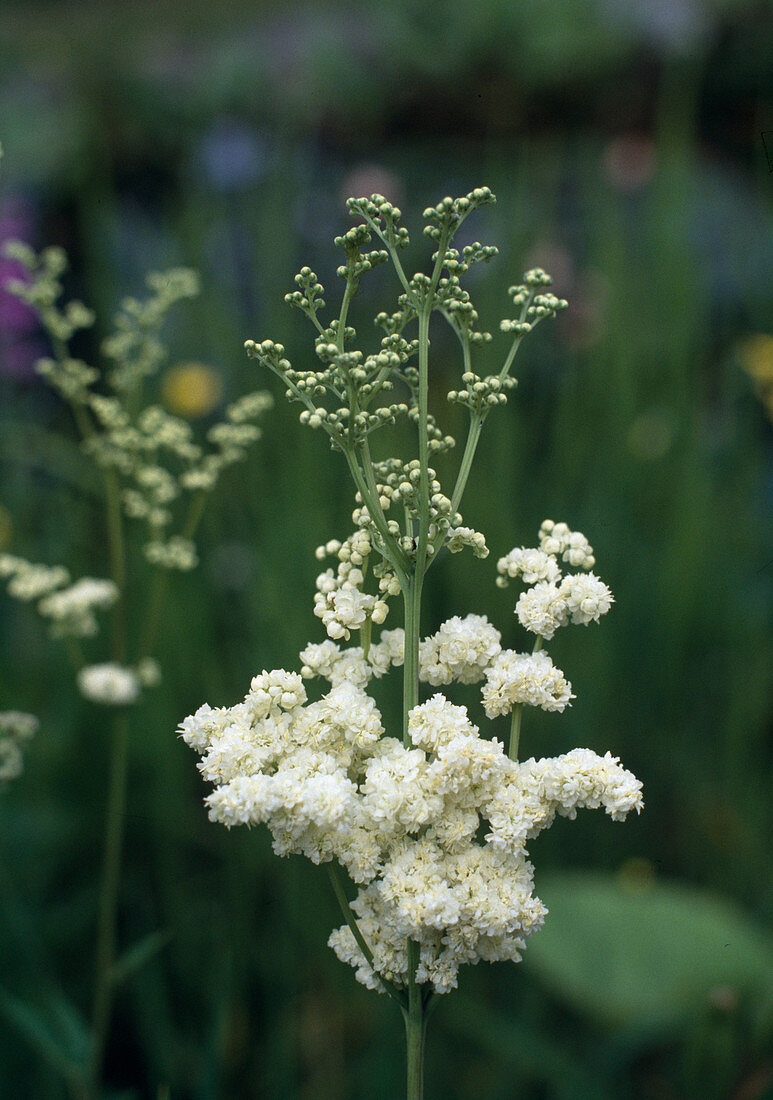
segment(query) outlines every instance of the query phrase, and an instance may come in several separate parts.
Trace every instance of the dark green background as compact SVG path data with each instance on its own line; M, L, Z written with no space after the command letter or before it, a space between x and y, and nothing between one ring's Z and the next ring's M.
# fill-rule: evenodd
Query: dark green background
M617 754L645 783L645 814L620 826L598 813L559 823L533 846L537 886L554 913L522 965L471 970L431 1019L427 1097L760 1097L771 1092L771 862L771 594L773 579L771 426L738 354L743 338L771 330L771 174L761 134L773 130L770 7L746 2L635 5L613 0L334 4L4 3L0 11L0 197L24 198L34 245L63 244L73 259L68 289L98 310L100 336L122 295L141 292L143 272L182 262L201 271L204 293L168 326L172 359L203 361L223 374L225 400L264 384L278 399L252 458L224 478L201 527L201 567L176 583L159 642L165 682L135 714L120 935L124 946L161 927L170 941L121 991L106 1066L111 1095L157 1098L395 1098L403 1088L400 1020L390 1003L360 988L324 945L337 914L324 872L298 859L275 860L264 830L228 832L206 822L195 759L173 730L200 702L234 703L262 667L292 667L299 649L323 635L311 612L317 543L347 533L352 500L341 457L331 453L242 352L244 338L282 340L297 366L313 365L311 329L281 301L300 265L313 266L336 303L334 235L348 225L343 200L372 171L387 172L423 265L420 211L432 201L488 183L500 201L477 214L470 233L501 252L469 285L484 326L494 332L508 305L505 291L527 265L544 264L572 308L523 344L512 402L489 419L465 500L466 521L486 532L492 558L451 557L433 570L424 620L428 632L450 614L486 613L514 646L513 593L493 586L497 556L532 541L545 515L587 533L617 603L601 626L562 632L551 649L578 696L566 715L527 715L524 751L549 756L581 744ZM65 654L30 613L1 594L0 707L33 710L43 722L22 776L0 802L0 991L18 1000L47 1004L57 1035L76 1029L51 986L87 1012L108 744L100 712L78 698ZM67 564L74 575L107 573L101 514L66 411L41 382L15 377L6 363L0 375L0 504L13 522L5 545L35 561ZM7 1013L0 1018L0 1097L63 1097L58 1076ZM351 318L366 339L373 312L394 308L395 285L383 267L365 285ZM456 383L455 345L440 327L432 331L436 396ZM435 410L451 431L463 423L437 400Z

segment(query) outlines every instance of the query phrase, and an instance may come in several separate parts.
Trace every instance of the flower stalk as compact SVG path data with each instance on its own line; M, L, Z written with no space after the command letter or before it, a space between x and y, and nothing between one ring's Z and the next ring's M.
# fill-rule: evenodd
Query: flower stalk
M243 457L260 432L253 422L272 402L264 392L245 395L225 410L225 419L209 428L207 448L194 441L191 426L159 406L143 403L143 383L158 371L166 355L159 331L171 307L198 292L197 276L186 268L147 276L148 298L126 298L115 320L115 332L101 344L106 365L101 371L70 355L69 342L76 332L93 324L94 316L80 301L59 305L67 259L60 248L47 248L39 255L22 242L9 242L4 252L20 264L26 276L6 283L6 288L34 308L48 338L53 355L39 361L36 369L70 405L84 452L95 462L102 482L110 579L83 578L71 584L66 568L37 565L8 554L0 554L0 577L7 578L9 594L36 603L38 612L49 621L52 635L65 639L75 665L79 689L90 701L109 708L110 742L103 850L96 915L95 962L88 1058L75 1090L85 1100L96 1100L102 1093L103 1065L116 989L117 929L129 770L130 706L160 679L160 670L151 657L171 573L192 568L198 563L193 539L205 500L226 468ZM144 529L143 555L154 573L138 642L129 637L129 601L142 601L142 594L132 584L126 526L133 522ZM79 640L99 633L95 610L113 607L109 663L85 666Z
M483 615L454 616L422 638L422 597L426 574L440 553L470 550L481 560L489 554L483 534L466 526L459 511L488 414L505 403L516 383L510 372L522 337L567 305L547 290L551 278L536 268L509 290L516 317L500 322L510 344L499 369L485 376L473 370L473 355L490 341L460 280L473 264L490 261L497 249L476 243L457 250L453 238L466 217L495 198L486 187L458 199L445 198L425 212L425 234L434 244L431 273L408 274L397 254L410 243L398 209L381 195L349 200L348 208L361 222L334 240L346 256L337 273L346 282L340 312L327 326L321 321L324 289L310 268L302 268L286 301L309 317L315 332L316 369L295 369L275 341L246 341L247 354L279 378L290 399L302 405L301 423L324 433L346 462L355 486L354 531L317 548L316 557L335 562L317 577L314 610L328 636L300 652L300 672L265 670L254 678L242 703L215 711L205 705L181 723L181 736L200 756L199 769L214 788L206 798L210 819L228 825L266 823L278 854L299 853L327 865L344 921L327 942L364 985L395 998L405 1019L407 1100L423 1098L424 1048L429 1004L455 987L459 966L472 960L517 960L528 936L540 928L546 912L534 892L526 843L561 814L572 817L580 806L602 806L616 820L641 807L641 784L614 759L581 748L554 759L517 761L524 705L561 712L574 697L569 683L543 648L560 626L597 621L611 607L611 592L590 570L595 560L587 538L562 523L543 522L537 548L515 548L496 565L501 587L518 578L525 586L515 608L518 623L535 638L531 653L502 648L502 635ZM468 436L452 489L447 495L433 466L455 443L439 427L431 408L429 331L434 312L452 327L462 348L461 384L446 397L469 410ZM347 323L360 280L372 267L392 260L400 289L396 312L376 314L383 335L378 351L367 353L355 346L356 330ZM402 738L389 736L367 685L402 665ZM508 753L498 737L483 736L466 709L443 693L455 683L478 684L486 720L509 719ZM411 455L390 454L374 440L401 418L416 430ZM379 632L397 595L403 600L403 627ZM360 893L349 903L337 867L344 867ZM312 698L315 680L330 686Z

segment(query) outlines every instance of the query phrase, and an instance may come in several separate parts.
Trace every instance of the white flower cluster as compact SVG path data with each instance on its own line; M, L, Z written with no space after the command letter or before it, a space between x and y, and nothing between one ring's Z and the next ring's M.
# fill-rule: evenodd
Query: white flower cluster
M88 578L78 580L67 588L54 592L38 604L39 612L52 620L52 631L57 635L92 636L98 632L98 623L93 613L95 609L105 609L111 607L117 600L119 593L117 586L111 580Z
M420 679L434 686L445 685L455 681L469 684L481 681L490 662L501 650L501 635L484 616L470 614L463 619L457 616L445 621L436 633L422 642L419 650Z
M0 783L18 778L23 772L23 745L30 740L39 729L39 720L33 715L17 711L0 712Z
M348 640L352 630L359 630L369 622L379 625L384 622L388 611L387 597L399 594L399 586L393 573L387 570L373 571L379 578L379 595L372 595L363 591L366 564L372 549L370 533L360 528L343 542L333 540L316 550L318 560L330 555L339 558L337 570L328 569L317 577L314 601L314 614L321 619L330 638Z
M392 667L402 666L404 659L404 632L401 627L391 631L382 631L378 643L369 645L367 657L362 646L343 648L329 639L319 644L310 644L299 654L302 663L301 674L305 680L320 676L334 686L347 680L361 688L366 687L373 677L380 678Z
M117 586L110 580L85 577L71 584L69 572L62 566L51 567L32 563L9 554L0 554L0 577L10 577L7 588L10 595L24 601L37 601L37 611L50 621L52 635L59 637L87 637L97 634L98 625L94 610L110 608L119 596Z
M498 562L498 585L505 586L511 578L520 577L529 587L520 596L515 609L521 626L547 640L551 639L558 628L569 623L584 624L599 620L611 607L613 597L608 587L594 573L586 571L562 576L559 559L573 567L588 570L595 564L592 548L583 533L571 531L566 524L547 520L540 526L540 548L515 548Z
M10 578L7 587L8 593L15 598L24 601L39 600L63 585L69 583L70 577L66 568L59 566L52 567L29 562L19 557L4 553L0 555L0 578Z
M518 960L526 938L543 924L545 909L533 892L533 870L524 845L559 814L573 817L579 807L603 806L616 820L642 807L641 784L613 758L582 749L553 760L513 762L496 739L482 738L465 710L439 693L412 709L408 719L409 746L385 734L379 711L365 689L370 679L403 662L403 631L384 631L365 656L362 646L343 650L331 639L301 652L301 674L276 669L256 676L244 701L232 707L213 709L205 705L181 724L181 736L201 756L199 770L216 787L206 800L211 820L227 825L266 823L277 854L301 853L316 863L337 860L361 888L352 908L374 961L372 967L347 924L331 933L329 945L365 985L383 991L382 980L408 985L408 939L420 945L418 980L444 993L456 985L459 966L479 961ZM561 710L570 697L569 686L544 653L531 658L501 650L498 633L481 615L451 620L422 645L425 672L468 683L483 680L487 712L503 714L516 700ZM304 683L318 675L332 685L321 699L309 702Z
M160 674L156 661L146 659L135 670L113 662L87 666L80 669L77 675L77 683L82 695L91 701L102 705L119 706L132 704L138 700L143 686L152 686L159 682Z
M526 704L550 711L563 711L574 697L571 691L571 686L546 652L540 651L530 654L505 650L498 654L485 671L486 683L481 693L486 713L489 718L509 713L515 704Z

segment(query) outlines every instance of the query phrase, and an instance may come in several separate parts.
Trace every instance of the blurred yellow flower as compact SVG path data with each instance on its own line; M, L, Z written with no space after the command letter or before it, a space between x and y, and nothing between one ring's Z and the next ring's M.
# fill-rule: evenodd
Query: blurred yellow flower
M162 382L162 394L164 402L171 413L190 419L206 416L218 405L222 394L222 378L218 372L203 363L191 362L175 366L165 372Z
M758 332L743 339L736 344L736 353L743 369L754 381L757 394L766 411L769 419L773 420L773 335Z
M764 386L773 385L773 335L758 333L745 338L738 343L737 352L743 369L756 381Z

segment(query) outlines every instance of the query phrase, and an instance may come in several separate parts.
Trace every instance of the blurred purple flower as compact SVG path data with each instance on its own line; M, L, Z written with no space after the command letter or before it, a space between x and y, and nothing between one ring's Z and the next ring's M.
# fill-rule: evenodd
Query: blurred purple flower
M29 277L21 264L4 256L1 252L6 241L15 239L30 240L34 235L34 215L21 196L10 194L0 199L0 373L18 379L29 379L35 376L34 362L45 352L42 343L34 338L39 329L37 317L33 309L5 289L6 283L13 279L25 279Z

